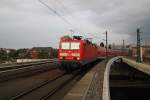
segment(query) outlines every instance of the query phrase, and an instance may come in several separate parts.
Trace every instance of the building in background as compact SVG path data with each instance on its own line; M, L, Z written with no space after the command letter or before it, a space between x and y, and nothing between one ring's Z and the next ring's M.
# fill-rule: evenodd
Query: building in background
M145 58L150 58L150 45L145 45L141 46L141 57L143 61ZM135 57L137 56L137 48L138 47L135 46L131 47L132 52L132 56Z
M30 55L32 59L46 59L53 58L57 57L57 49L55 49L51 47L33 47L30 51Z
M141 46L141 52L142 56L150 56L150 46ZM135 56L137 55L137 47L133 46L135 47L132 47L132 55Z

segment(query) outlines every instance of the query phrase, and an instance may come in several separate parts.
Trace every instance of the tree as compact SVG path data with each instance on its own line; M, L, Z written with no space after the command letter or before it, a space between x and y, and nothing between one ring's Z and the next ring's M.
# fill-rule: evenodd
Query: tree
M54 48L52 51L52 57L57 58L58 54L58 50Z
M4 50L0 50L0 57L1 61L6 60L7 60L7 52Z
M15 59L16 59L18 55L17 56L17 51L15 50L11 50L9 53L9 58L10 60Z

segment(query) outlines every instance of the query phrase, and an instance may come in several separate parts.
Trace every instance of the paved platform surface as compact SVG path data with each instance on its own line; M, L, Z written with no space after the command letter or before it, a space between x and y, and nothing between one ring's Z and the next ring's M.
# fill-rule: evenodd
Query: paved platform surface
M138 63L133 60L132 60L122 57L118 56L120 57L115 57L108 60L109 61L105 60L99 63L93 68L78 82L77 83L68 93L63 99L64 100L110 100L109 87L109 74L111 66L114 62L118 61L122 61L127 64L133 68L134 68L147 74L150 75L150 65L141 63Z
M102 98L103 85L104 75L106 65L106 61L105 60L99 63L90 71L78 82L77 83L69 92L63 99L64 100L101 100Z

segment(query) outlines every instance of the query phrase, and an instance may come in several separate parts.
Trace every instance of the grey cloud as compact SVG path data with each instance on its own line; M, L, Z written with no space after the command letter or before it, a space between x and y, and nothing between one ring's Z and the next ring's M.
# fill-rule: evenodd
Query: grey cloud
M145 34L149 34L150 30L150 25L149 27L150 19L150 10L149 12L150 6L150 1L148 0L127 0L123 1L117 0L102 0L98 1L95 0L95 3L90 1L88 5L85 5L88 3L83 3L83 5L90 9L97 14L97 16L93 16L93 18L91 19L98 27L102 27L108 29L109 29L113 32L111 33L129 34L132 38L129 39L133 40L136 40L135 36L136 30L136 28L140 27L141 29L145 30ZM94 6L92 6L89 8L90 5L92 5ZM94 5L95 4L95 7ZM148 28L145 28L146 27Z
M134 43L136 39L136 28L140 27L143 32L143 37L146 42L150 40L148 37L150 33L150 10L149 12L150 6L150 0L42 0L47 4L54 9L64 18L74 25L80 28L83 33L88 32L103 32L107 30L112 33L109 37L111 41L115 42L115 37L121 37L126 39ZM73 27L66 23L60 18L54 14L54 13L38 2L38 0L1 0L0 3L0 47L14 47L18 48L22 47L43 46L52 46L57 47L59 41L59 37L66 33L66 32ZM85 34L82 35L86 36Z

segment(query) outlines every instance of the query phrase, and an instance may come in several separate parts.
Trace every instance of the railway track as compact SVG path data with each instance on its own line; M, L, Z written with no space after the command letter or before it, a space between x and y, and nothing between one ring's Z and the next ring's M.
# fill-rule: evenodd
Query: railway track
M3 100L45 100L47 99L54 100L55 97L60 99L61 98L65 95L71 86L77 82L86 72L87 70L84 71L84 72L80 70L75 71L71 74L65 74L65 72L63 71L58 70L56 66L55 68L51 68L48 70L44 72L30 75L26 77L27 76L11 80L10 80L3 82L0 83L0 95L1 93L0 99ZM11 69L14 70L19 70L17 69ZM25 70L28 72L29 72L29 70ZM32 69L31 72L33 73ZM40 71L42 70L40 69L39 69ZM54 63L49 63L52 64ZM49 68L48 65L47 67ZM57 70L56 72L54 71ZM20 71L19 73L21 74ZM63 91L58 91L61 90ZM41 67L43 67L42 65ZM27 68L29 68L28 66ZM69 88L68 87L69 85Z
M80 76L82 74L78 74L81 72L79 71L75 72L73 73L75 74L64 74L64 73L60 75L59 75L53 79L50 79L43 82L34 86L34 87L24 91L8 99L11 100L32 100L30 99L35 100L47 100L49 98L59 90L62 88L71 81L75 78Z
M11 79L18 77L23 76L34 74L36 73L45 71L51 69L56 68L55 64L56 65L57 64L52 63L55 61L51 60L49 61L38 62L23 64L16 65L1 67L0 70L0 82L3 81Z
M49 79L42 82L38 84L37 84L31 88L24 91L20 93L15 96L12 97L8 100L16 100L22 98L23 98L28 95L41 88L42 88L48 84L49 84L64 76L64 73L62 73L62 74L57 76L53 79Z
M46 71L45 72L32 75L28 76L15 79L7 81L0 83L0 100L10 100L8 99L17 95L15 94L25 93L35 89L35 87L44 85L45 84L49 81L51 81L55 80L55 79L65 73L63 72L65 71L61 71L56 68L57 69L53 69Z
M22 68L34 65L38 65L48 63L53 63L54 61L54 59L48 59L50 60L40 61L33 62L21 63L12 64L6 65L8 64L4 65L1 65L0 67L0 71L2 71L14 69Z

